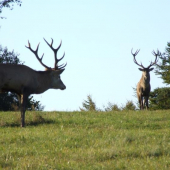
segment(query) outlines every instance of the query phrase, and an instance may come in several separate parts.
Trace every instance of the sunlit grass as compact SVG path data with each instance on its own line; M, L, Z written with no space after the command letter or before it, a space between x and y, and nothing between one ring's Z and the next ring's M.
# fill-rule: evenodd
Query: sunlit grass
M146 169L170 169L170 116L169 111L150 111L146 112L132 111L127 112L26 112L26 128L20 128L20 117L19 112L0 112L0 169L75 169L73 170L80 169L104 169L108 170L119 169L130 169L128 170L137 169L141 170Z

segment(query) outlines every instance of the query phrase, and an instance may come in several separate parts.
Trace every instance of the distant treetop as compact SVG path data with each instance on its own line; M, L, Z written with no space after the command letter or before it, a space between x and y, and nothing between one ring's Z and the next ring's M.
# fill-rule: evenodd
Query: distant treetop
M2 13L2 9L6 7L6 8L10 8L10 10L13 10L14 4L15 3L17 3L17 5L21 6L22 1L20 0L3 0L1 1L0 2L0 13ZM1 16L0 16L1 19L6 18Z

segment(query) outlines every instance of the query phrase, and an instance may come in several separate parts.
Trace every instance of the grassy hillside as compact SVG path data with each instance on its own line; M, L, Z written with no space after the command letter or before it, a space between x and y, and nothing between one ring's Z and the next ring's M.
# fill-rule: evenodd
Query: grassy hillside
M120 170L124 169L131 170L135 169L142 170L146 169L150 170L154 169L170 169L170 111L156 111L140 112L131 111L127 112L111 112L101 113L93 112L26 112L26 128L20 128L20 116L19 112L0 112L0 169L31 169L35 170L42 169L44 170L49 169L65 170L69 169L78 170L98 170L102 169L107 170Z

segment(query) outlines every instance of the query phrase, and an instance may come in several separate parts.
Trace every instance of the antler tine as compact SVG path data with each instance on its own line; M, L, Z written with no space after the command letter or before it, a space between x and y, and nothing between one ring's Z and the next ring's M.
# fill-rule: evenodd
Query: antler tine
M68 63L64 64L63 64L58 67L58 69L63 69L67 64Z
M29 49L30 47L31 49L31 46L29 40L28 41L28 48L25 44L25 47Z
M58 62L62 60L64 58L65 54L64 52L63 56L59 59L57 59L57 53L60 48L62 44L62 40L59 45L56 49L53 47L53 40L51 37L52 40L50 45L45 39L44 37L44 39L45 41L52 50L53 50L54 54L55 63L54 64L54 69L57 70L63 68L63 66L61 67L62 66L58 66Z
M64 58L65 54L65 51L63 55L60 59L57 59L58 62L62 60Z
M48 43L45 38L43 38L44 40L47 44L52 50L56 50L52 47L53 43L53 39L51 38L52 39L51 44Z
M133 53L133 47L131 50L131 53L134 57L139 53L140 49L138 51L137 49L135 53Z
M25 47L29 49L32 53L33 52L37 59L41 64L42 65L47 69L50 70L48 69L52 69L51 68L45 65L42 61L44 54L44 52L41 58L38 56L38 51L40 42L39 45L38 43L36 50L34 51L31 47L31 45L28 39L28 48L26 45Z
M51 40L51 48L53 44L53 39L51 37L52 42Z
M141 64L143 63L139 64L136 60L136 58L135 58L138 53L139 53L140 49L138 51L137 49L135 53L133 53L133 47L131 50L131 54L133 55L134 59L134 63L143 68L145 67Z
M57 66L58 62L64 58L65 54L64 52L63 56L59 59L57 59L57 53L60 48L62 44L62 40L59 45L56 49L53 49L57 52L56 53L54 52L55 54L54 58L55 56L55 66Z
M57 50L59 50L62 44L62 40L61 39L59 46L58 45Z
M153 62L151 61L150 65L147 67L149 68L157 63L159 58L156 58L161 55L161 54L157 48L157 54L154 50L151 52L155 57L155 61Z
M161 55L161 51L160 53L158 49L157 50L157 54L153 49L152 54L156 57Z

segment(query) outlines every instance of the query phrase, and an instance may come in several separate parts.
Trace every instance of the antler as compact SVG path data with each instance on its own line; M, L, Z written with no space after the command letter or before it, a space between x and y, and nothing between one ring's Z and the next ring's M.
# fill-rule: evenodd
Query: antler
M157 54L153 49L152 53L155 57L155 61L153 62L151 61L150 65L146 68L149 68L157 63L158 61L157 57L161 55L161 51L160 53L158 49L157 50Z
M44 37L44 40L53 51L54 53L55 62L54 67L55 70L59 70L64 68L67 64L68 63L64 64L63 64L59 66L58 67L58 62L64 58L65 54L64 52L63 56L59 59L57 59L57 53L61 46L62 42L62 40L59 45L55 50L53 47L53 40L51 37L52 40L50 45L45 39Z
M51 68L45 65L42 61L44 54L44 52L41 58L39 58L38 54L38 50L40 42L39 45L38 43L36 50L34 51L31 47L31 45L29 41L28 42L28 47L26 46L24 46L30 50L30 51L34 53L36 57L41 64L42 65L48 70L51 69Z
M134 63L143 68L146 68L141 64L143 63L139 64L138 63L136 60L135 56L139 53L140 49L138 51L137 49L135 53L133 53L133 49L132 47L131 53L134 57Z

